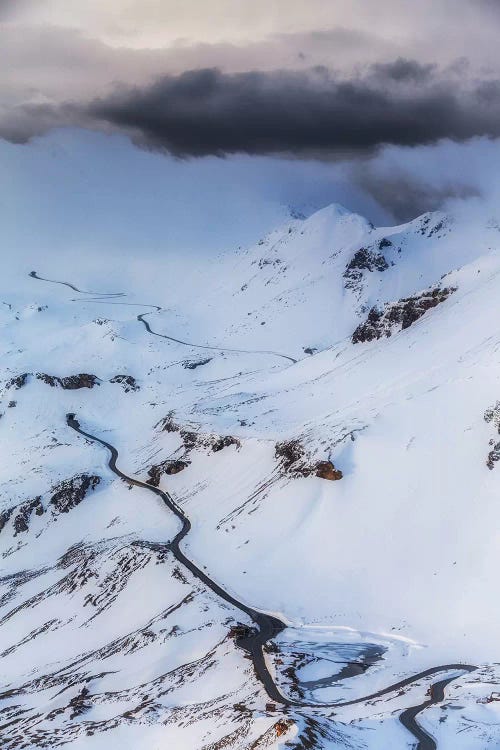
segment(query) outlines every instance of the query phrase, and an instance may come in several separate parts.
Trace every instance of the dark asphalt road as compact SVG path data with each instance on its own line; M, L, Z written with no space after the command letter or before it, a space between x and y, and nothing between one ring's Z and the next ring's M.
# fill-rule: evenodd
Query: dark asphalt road
M417 715L430 706L440 703L445 699L445 687L456 678L454 677L449 677L433 684L430 689L430 694L429 698L418 706L411 707L403 711L400 715L399 719L405 728L414 735L418 742L416 746L417 750L437 750L437 744L433 737L426 732L416 721ZM459 665L457 668L463 671L473 671L477 668L469 665Z
M470 672L478 668L468 664L450 664L434 667L413 675L367 696L339 703L305 704L288 698L281 693L271 676L264 657L263 646L287 626L277 618L255 610L241 602L227 592L186 557L180 548L180 543L191 529L190 521L168 493L125 475L116 465L118 454L114 446L99 438L83 431L74 415L67 415L68 425L87 438L106 447L110 453L109 467L118 476L129 483L147 489L161 497L169 509L177 516L181 523L181 529L171 543L171 548L176 559L218 596L249 616L258 629L236 639L236 644L249 653L257 676L272 701L287 707L308 709L337 708L362 703L379 698L399 690L421 679L451 671ZM417 716L428 707L444 700L444 689L456 676L440 680L430 687L430 697L421 704L404 710L400 715L401 724L416 738L415 750L436 750L436 742L416 721ZM294 364L298 361L286 355L270 351L249 351L194 344L154 331L144 317L152 313L140 313L137 318L150 334L187 346L209 350L252 354L267 354L282 358ZM93 301L111 304L135 304L110 301L127 295L123 293L104 293L85 291L68 282L48 279L38 275L36 271L31 271L30 276L38 280L65 285L77 293L97 295ZM156 305L143 305L159 311L163 308Z
M277 688L270 674L265 661L263 650L263 645L278 634L286 627L284 623L272 616L258 611L239 601L215 582L184 554L180 548L180 542L189 532L191 528L191 523L169 493L165 492L158 488L124 474L116 465L118 454L116 448L109 443L81 429L78 420L72 415L67 415L67 422L69 426L85 437L106 447L110 453L109 468L118 476L130 484L144 488L159 496L181 522L181 529L171 542L170 547L176 559L220 598L247 614L257 626L258 630L238 639L237 644L250 654L257 676L271 699L278 703L287 705L291 703Z
M146 315L150 315L152 313L142 313L137 316L137 320L143 323L149 333L151 334L186 346L215 351L226 352L249 354L269 355L287 360L294 364L296 364L298 360L286 355L277 352L265 350L246 350L213 346L207 345L195 344L178 339L168 335L159 333L153 330L148 322L144 319Z
M150 311L137 315L137 320L141 322L150 334L186 346L206 350L237 353L244 354L256 354L274 356L289 361L293 364L297 364L298 360L287 355L272 351L262 350L245 350L190 343L165 334L159 333L153 330L148 322L144 319L146 315L151 315ZM106 301L126 296L124 292L116 293L102 293L82 290L78 288L70 282L48 279L39 275L36 271L31 271L29 276L38 280L63 285L81 294L96 295L96 298L88 298L82 301L92 301L100 303L117 304L133 306L150 307L158 311L163 310L160 306L151 304L131 303L122 302L120 303Z
M74 414L67 414L67 422L70 427L85 437L106 447L110 454L108 465L112 472L128 483L148 490L160 497L181 522L181 529L171 542L170 547L176 559L213 592L222 599L248 615L258 628L236 639L237 645L247 651L251 658L257 676L272 701L286 707L300 709L340 708L370 701L395 692L420 680L433 675L452 671L469 672L476 670L475 666L463 664L449 664L433 667L410 676L366 696L342 702L306 704L299 701L290 699L283 695L275 683L266 664L263 648L265 644L286 628L286 624L277 618L254 609L235 598L214 581L184 554L180 548L180 543L191 529L190 521L168 492L126 475L117 467L118 451L113 445L81 429L80 425ZM457 675L453 675L432 685L430 697L423 703L405 710L400 714L400 720L403 725L417 739L416 750L436 750L436 744L433 738L419 726L416 720L417 715L427 707L440 702L444 699L444 689Z
M75 291L82 294L91 294L95 295L100 298L114 298L121 297L125 296L125 293L102 293L98 292L81 290L71 283L63 281L49 279L39 276L36 271L31 271L29 276L38 280L45 281L45 282L58 284L66 286Z

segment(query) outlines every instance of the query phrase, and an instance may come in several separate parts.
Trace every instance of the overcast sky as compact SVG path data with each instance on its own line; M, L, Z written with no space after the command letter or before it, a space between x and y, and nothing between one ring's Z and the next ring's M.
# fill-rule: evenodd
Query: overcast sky
M217 180L246 195L252 190L270 204L289 202L312 207L336 199L379 220L400 220L456 200L492 199L491 168L499 164L500 108L500 58L498 54L500 0L197 0L0 0L0 139L0 156L8 154L9 170L27 177L26 157L36 148L50 154L58 140L82 145L89 163L101 161L107 144L119 139L120 169L135 164L135 150L149 151L154 157L147 162L152 172L165 170L165 187L174 174L208 176L216 168ZM87 139L84 130L107 134L111 139ZM189 179L185 184L185 201L189 203ZM264 192L258 174L267 175ZM65 128L74 135L64 141ZM142 178L147 183L146 161Z

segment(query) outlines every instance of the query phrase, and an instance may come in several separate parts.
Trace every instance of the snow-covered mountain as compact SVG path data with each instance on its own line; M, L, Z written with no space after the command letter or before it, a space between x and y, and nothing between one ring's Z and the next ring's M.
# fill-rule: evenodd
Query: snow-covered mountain
M59 259L10 258L0 283L2 339L0 505L2 684L0 698L2 748L68 747L87 750L115 747L197 749L414 747L415 737L398 719L404 709L421 704L431 683L450 677L444 702L433 695L417 719L442 750L478 750L500 746L499 598L500 362L500 229L493 221L478 226L453 215L426 214L403 226L380 228L334 204L305 219L292 218L251 248L209 258L124 259L123 266L99 268L85 256L68 270ZM280 704L262 679L254 654L242 647L255 611L271 614L288 625L264 644L265 669L277 689L292 705ZM122 479L110 470L107 448L75 431L65 415L74 414L83 431L116 447ZM185 567L174 542L183 516L192 525L178 546L196 570ZM132 480L168 490L179 516L156 494Z

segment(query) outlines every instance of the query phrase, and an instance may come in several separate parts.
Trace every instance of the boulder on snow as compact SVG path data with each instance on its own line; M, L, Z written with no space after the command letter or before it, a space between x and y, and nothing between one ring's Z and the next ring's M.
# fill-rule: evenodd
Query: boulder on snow
M328 461L321 461L316 464L316 470L315 475L320 478L332 481L336 481L343 478L343 474L341 470L337 469L331 461L327 460Z

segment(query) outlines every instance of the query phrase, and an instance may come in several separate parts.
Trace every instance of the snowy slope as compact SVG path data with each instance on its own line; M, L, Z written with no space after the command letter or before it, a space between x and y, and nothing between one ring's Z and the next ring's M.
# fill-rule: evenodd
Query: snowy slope
M441 276L476 259L498 243L499 231L494 224L473 231L456 218L442 214L426 214L410 223L392 228L374 228L365 219L337 205L331 205L305 220L292 219L253 247L219 258L217 263L202 266L195 271L179 269L178 259L167 260L166 272L174 282L163 289L169 306L172 299L180 298L174 305L181 318L177 331L189 331L197 342L259 348L274 348L294 356L302 356L304 348L326 348L350 335L366 311L375 304L400 299L438 282ZM163 321L159 329L168 331L172 323L170 308L158 318Z
M214 258L123 259L122 266L100 269L82 257L81 267L65 268L62 260L26 258L20 253L8 263L0 286L2 455L0 466L2 579L0 629L4 681L0 705L4 747L141 747L209 748L306 747L307 731L317 733L316 747L412 747L412 737L398 722L399 711L423 701L431 676L378 699L335 710L269 711L267 694L231 633L231 626L249 619L179 567L168 546L179 523L153 494L118 480L109 470L105 450L71 431L64 415L75 412L83 428L117 446L121 470L144 481L155 475L191 520L192 529L181 545L186 554L237 599L261 610L279 614L288 624L266 657L281 690L322 703L364 697L405 677L442 664L468 663L479 668L450 684L450 702L427 710L421 721L443 748L482 748L500 743L499 725L497 624L500 617L496 580L499 561L498 505L500 466L494 459L500 421L499 323L496 313L500 291L500 233L495 224L469 225L458 216L427 214L403 226L378 228L335 204L304 220L293 218L251 248ZM83 497L56 498L62 483L83 474L100 479ZM276 443L293 440L303 447L302 465L286 466L276 454ZM302 469L329 460L344 474L340 481L328 481ZM370 318L372 334L354 343L353 332ZM357 673L338 676L339 664L365 664ZM42 278L69 281L71 287L28 276L35 267ZM172 461L183 462L180 473L167 474ZM92 378L64 379L84 372Z

